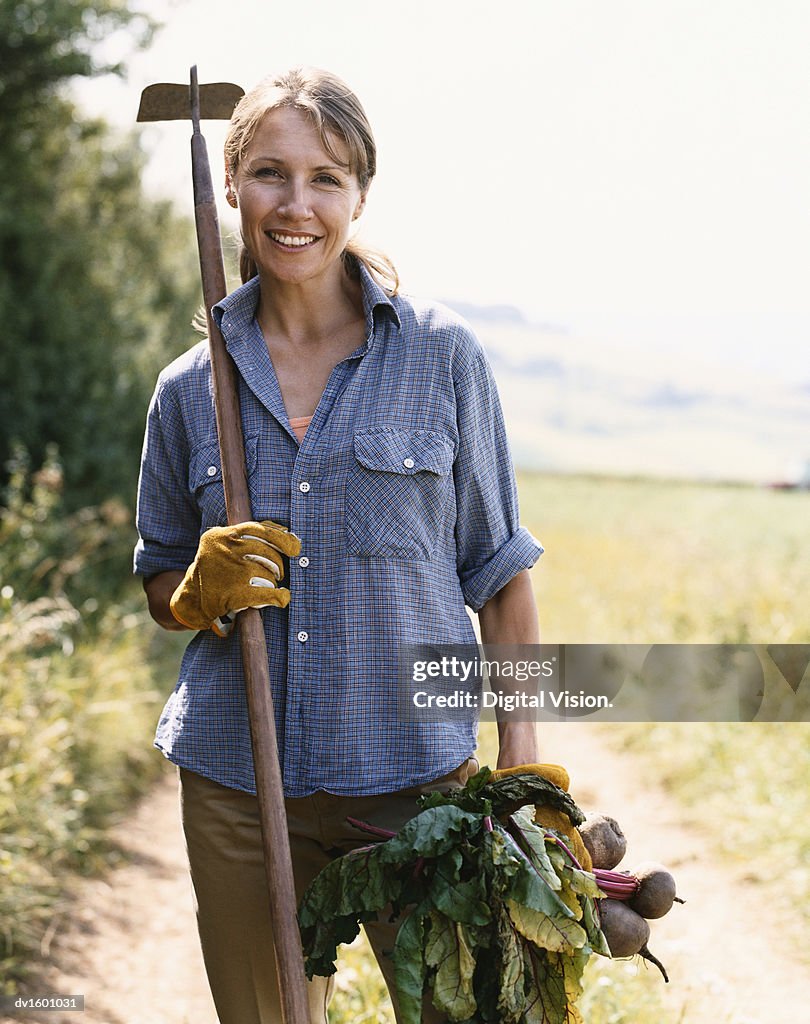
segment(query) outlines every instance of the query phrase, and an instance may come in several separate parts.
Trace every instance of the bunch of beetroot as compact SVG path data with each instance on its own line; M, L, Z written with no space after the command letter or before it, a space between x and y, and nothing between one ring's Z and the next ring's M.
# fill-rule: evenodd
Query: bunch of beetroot
M676 894L676 885L673 876L662 864L646 861L629 871L614 871L625 855L627 844L624 834L616 821L607 815L588 815L578 829L593 861L593 871L600 889L607 897L598 901L601 928L613 957L624 957L638 954L658 967L667 983L669 979L664 966L650 951L647 945L650 935L648 920L661 918L670 911L674 902L684 903Z

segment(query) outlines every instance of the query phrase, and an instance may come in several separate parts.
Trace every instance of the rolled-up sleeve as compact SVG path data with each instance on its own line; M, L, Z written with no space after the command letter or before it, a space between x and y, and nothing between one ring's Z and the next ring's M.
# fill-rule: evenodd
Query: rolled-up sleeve
M181 413L169 389L160 378L149 408L139 478L136 522L139 536L134 555L135 574L147 576L170 570L185 570L195 557L200 533L200 514L188 489L188 443Z
M543 551L542 545L520 524L516 483L500 402L492 372L481 348L474 355L472 364L456 385L456 394L459 446L454 466L457 512L456 536L458 556L457 567L465 602L476 612L517 574L533 566Z

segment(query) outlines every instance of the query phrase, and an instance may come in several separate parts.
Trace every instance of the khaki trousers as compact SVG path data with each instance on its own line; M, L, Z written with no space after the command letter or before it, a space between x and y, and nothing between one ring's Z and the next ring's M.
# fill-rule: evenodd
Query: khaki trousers
M257 804L252 795L226 787L181 768L180 777L182 814L202 950L210 987L221 1024L282 1024ZM414 799L423 793L463 785L479 768L472 757L453 772L430 783L387 795L359 797L337 796L321 791L305 798L285 800L297 901L315 876L332 859L367 843L369 838L345 822L348 815L396 831L419 811ZM390 992L399 1021L390 956L399 923L389 923L383 911L380 921L366 923L365 930ZM334 979L315 978L308 985L311 1024L327 1024L326 1009ZM439 1024L444 1020L426 996L423 1012L423 1024Z

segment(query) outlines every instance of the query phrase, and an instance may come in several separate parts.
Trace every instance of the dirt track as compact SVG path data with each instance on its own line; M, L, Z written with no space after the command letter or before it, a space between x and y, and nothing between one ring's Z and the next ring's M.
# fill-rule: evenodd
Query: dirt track
M115 830L115 838L128 853L129 863L113 872L107 881L81 882L77 907L71 916L62 919L49 950L53 963L41 993L85 994L85 1012L68 1014L55 1012L12 1019L49 1024L216 1024L216 1015L208 989L199 948L181 829L175 776L169 772L130 818Z
M650 946L668 968L671 980L664 997L684 1024L797 1024L810 1002L810 974L807 961L791 960L779 921L773 921L762 889L700 852L705 840L684 808L659 791L642 788L633 762L607 749L588 725L565 723L542 727L542 759L566 764L571 774L573 795L584 809L603 810L618 817L630 841L626 866L648 859L663 860L673 869L687 904L654 924ZM130 855L130 863L114 872L107 882L82 882L78 912L62 920L49 948L54 961L45 990L54 993L86 995L86 1012L13 1018L52 1024L215 1024L216 1017L207 989L197 940L178 814L175 779L169 774L115 835ZM651 968L648 984L663 987L662 978Z

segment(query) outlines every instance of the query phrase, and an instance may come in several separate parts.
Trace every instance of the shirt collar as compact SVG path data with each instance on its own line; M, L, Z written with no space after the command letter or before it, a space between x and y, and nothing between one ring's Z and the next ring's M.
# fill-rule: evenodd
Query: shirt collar
M381 286L373 277L361 260L354 258L356 264L358 268L361 283L363 304L365 313L369 338L372 334L374 313L378 310L385 310L401 330L401 322L397 310L390 297Z
M254 277L221 300L212 309L212 315L220 330L224 330L223 324L238 331L245 329L253 320L259 299L260 291L259 277ZM375 280L362 262L357 260L368 338L373 338L374 315L379 310L389 315L401 330L401 323L396 307L387 293Z

